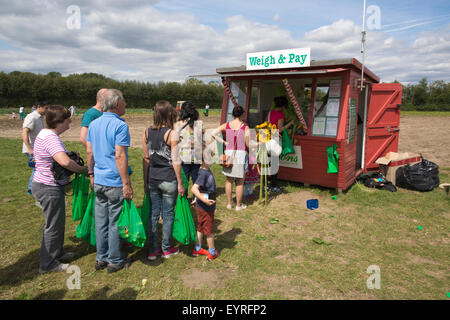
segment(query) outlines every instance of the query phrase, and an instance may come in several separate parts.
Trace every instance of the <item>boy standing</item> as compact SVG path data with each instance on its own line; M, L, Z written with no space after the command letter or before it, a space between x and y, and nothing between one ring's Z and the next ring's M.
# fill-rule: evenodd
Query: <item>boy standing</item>
M210 170L211 161L204 161L209 159L204 156L199 170L197 179L191 189L196 199L195 208L197 216L197 234L198 240L193 251L193 256L206 255L210 261L216 258L219 253L215 248L214 243L214 235L213 231L214 225L214 214L216 207L216 186L214 176ZM201 247L203 236L205 234L208 247L208 251ZM208 152L205 149L204 154Z

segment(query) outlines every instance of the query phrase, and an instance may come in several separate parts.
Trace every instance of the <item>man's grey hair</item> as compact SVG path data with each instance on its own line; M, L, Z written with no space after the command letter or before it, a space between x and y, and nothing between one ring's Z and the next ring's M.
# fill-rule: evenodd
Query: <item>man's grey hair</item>
M103 112L106 112L115 109L118 103L124 100L122 93L119 90L115 89L106 89L104 93L102 98L101 105Z

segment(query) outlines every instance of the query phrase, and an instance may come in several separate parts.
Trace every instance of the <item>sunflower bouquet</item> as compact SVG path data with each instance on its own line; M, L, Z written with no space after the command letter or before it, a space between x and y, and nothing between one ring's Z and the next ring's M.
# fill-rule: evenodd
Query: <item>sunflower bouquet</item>
M264 143L270 141L272 136L277 132L277 127L276 125L266 121L266 122L256 126L257 137L257 141Z

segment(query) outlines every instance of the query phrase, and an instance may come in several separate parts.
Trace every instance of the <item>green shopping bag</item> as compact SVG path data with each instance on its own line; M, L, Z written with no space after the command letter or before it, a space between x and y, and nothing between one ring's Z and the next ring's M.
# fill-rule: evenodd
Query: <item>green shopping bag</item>
M337 146L338 145L334 144L333 145L327 148L328 167L327 172L328 173L337 173L338 171L338 167L339 155L337 151Z
M282 140L282 150L281 155L283 156L291 153L295 153L292 142L290 138L286 129L284 131L283 129Z
M133 245L142 248L145 244L146 238L146 232L143 225L139 212L135 206L133 201L128 199L124 199L123 207L117 223L118 230L120 237L124 239L129 243Z
M85 175L85 171L81 175L77 173L72 182L73 195L72 208L72 220L75 221L82 219L87 207L88 200L90 188L90 181Z
M181 167L181 171L183 184L184 190L185 188L186 192L189 186L189 182L185 174L183 169Z
M91 246L96 246L95 225L95 195L94 191L91 191L88 200L86 210L80 223L76 228L76 237L83 240L89 242Z
M193 220L189 203L186 196L182 196L178 195L176 204L175 209L175 215L174 219L172 235L174 239L183 244L187 245L192 241L197 242L197 235L195 225Z
M148 221L151 210L151 205L149 195L148 193L145 193L142 206L139 211L140 211L140 215L144 229L147 235Z

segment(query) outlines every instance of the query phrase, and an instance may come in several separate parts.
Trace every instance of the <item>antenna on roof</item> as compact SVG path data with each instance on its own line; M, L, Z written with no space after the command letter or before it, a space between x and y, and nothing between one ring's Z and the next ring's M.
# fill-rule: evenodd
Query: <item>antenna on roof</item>
M366 5L366 0L364 0L363 11L363 20L361 36L361 49L362 59L361 78L361 82L360 89L362 92L363 88L364 68L364 60L365 54L364 56L365 42L365 38L366 34L365 27Z

